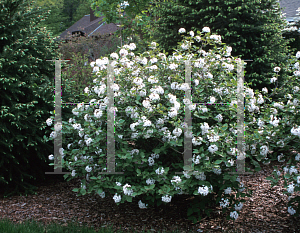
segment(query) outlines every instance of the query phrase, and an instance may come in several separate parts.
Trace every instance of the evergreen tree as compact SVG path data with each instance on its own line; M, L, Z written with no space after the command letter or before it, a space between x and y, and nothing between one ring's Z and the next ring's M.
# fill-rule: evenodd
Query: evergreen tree
M41 21L39 24L40 27L45 27L50 31L53 33L53 37L55 37L61 34L64 30L68 28L68 22L67 24L68 16L63 13L63 0L50 0L52 1L46 0L37 0L35 4L35 7L41 7L44 11L50 10L50 12L49 16L45 21Z
M247 62L245 80L248 83L252 82L251 88L261 90L263 87L272 88L276 87L269 81L274 75L273 69L277 66L282 68L279 74L286 75L286 62L289 55L288 40L283 39L281 31L286 24L285 20L281 17L282 15L278 1L274 0L254 0L250 1L240 0L223 1L219 0L200 0L196 1L184 0L176 0L175 2L162 4L159 9L159 14L160 18L156 23L157 31L156 40L167 52L171 53L181 39L181 35L178 34L178 29L183 26L186 30L201 31L203 27L210 27L212 33L221 35L223 42L232 47L232 56L239 56L243 59L252 59L254 62ZM280 87L284 81L283 79L278 79L278 87Z
M295 22L290 23L287 26L283 31L283 34L284 38L290 39L290 38L292 39L290 43L289 44L291 47L295 49L295 51L300 51L300 20Z
M75 12L74 17L73 15L74 19L74 23L81 19L84 16L90 14L90 6L91 4L89 0L81 0L81 1L78 7Z
M50 115L50 111L54 111L54 97L53 92L55 68L54 62L47 62L46 59L55 59L62 55L56 53L57 45L52 39L53 35L44 28L37 27L38 23L42 21L49 12L45 12L35 8L32 8L33 2L25 0L0 0L0 4L2 8L0 15L1 20L0 33L0 95L1 99L0 122L0 151L1 155L0 160L1 167L0 174L0 183L8 195L15 194L21 192L31 193L37 187L33 185L45 180L45 171L53 172L53 166L49 166L48 156L54 152L53 143L46 143L44 140L44 135L50 135L51 129L45 124ZM14 188L13 192L8 193L12 187Z

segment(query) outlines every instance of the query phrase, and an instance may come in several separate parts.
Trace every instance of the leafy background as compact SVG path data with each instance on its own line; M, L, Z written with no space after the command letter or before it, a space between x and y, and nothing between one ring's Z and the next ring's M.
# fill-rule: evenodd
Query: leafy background
M95 11L96 16L104 15L107 23L113 22L123 26L122 35L115 34L124 43L135 42L139 52L143 52L150 41L157 41L166 53L171 53L181 38L177 32L180 27L184 27L188 30L201 30L205 26L209 26L213 32L222 35L222 41L233 47L232 55L240 55L244 59L252 58L255 62L247 64L245 80L253 83L252 89L259 90L265 86L269 87L268 79L274 75L272 68L276 66L283 67L279 74L283 77L289 75L285 61L300 48L300 35L298 31L281 33L282 28L288 27L280 17L280 12L271 6L278 4L276 0L255 0L246 2L242 0L220 1L216 0L200 0L196 1L184 0L129 0L129 6L124 9L118 6L123 1L115 0L40 0L33 1L25 0L0 0L1 4L7 11L1 10L0 15L5 20L1 22L0 33L0 83L1 109L0 113L1 123L0 150L1 154L0 163L1 168L0 177L0 188L7 190L14 188L10 195L24 192L31 193L38 182L43 182L47 179L53 179L54 175L44 175L45 172L53 171L53 167L48 166L48 155L54 152L51 143L43 142L43 135L50 135L51 129L47 128L45 122L53 108L53 78L55 69L54 64L42 62L46 59L62 57L65 53L60 53L59 47L63 47L62 43L57 43L51 40L64 31L84 16L90 13L90 5ZM79 86L84 78L92 70L87 67L85 73L81 73L75 83L65 81L66 92L65 96L70 97L73 89ZM66 68L77 70L83 69L83 61L76 63L62 65L62 72ZM105 51L104 45L101 56L117 50L117 47L106 46L113 51ZM26 12L30 3L34 10L30 13ZM241 15L246 14L250 20L244 19ZM16 122L22 126L22 131L16 126ZM81 57L85 54L87 50L81 50ZM63 179L63 175L57 175L57 179ZM76 57L63 57L68 60ZM279 80L279 86L285 79ZM19 121L18 115L23 117ZM22 108L16 108L22 104ZM251 50L254 45L255 51Z

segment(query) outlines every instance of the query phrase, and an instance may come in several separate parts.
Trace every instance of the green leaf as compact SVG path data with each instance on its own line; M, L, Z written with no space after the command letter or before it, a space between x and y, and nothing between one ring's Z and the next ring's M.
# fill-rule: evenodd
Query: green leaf
M124 195L125 199L129 202L132 202L132 196L125 195L125 197Z
M218 164L219 164L223 162L222 160L217 160L213 163Z
M188 208L187 215L188 216L192 215L193 211L194 212L193 208Z
M86 190L85 189L81 189L80 192L83 196L84 195L86 194Z
M78 188L75 188L71 191L75 192L78 192Z
M103 191L101 188L97 190L97 193L100 195Z

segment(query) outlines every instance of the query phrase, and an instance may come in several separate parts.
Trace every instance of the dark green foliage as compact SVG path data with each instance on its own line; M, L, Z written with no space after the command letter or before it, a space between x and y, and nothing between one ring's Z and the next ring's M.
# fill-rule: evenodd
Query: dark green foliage
M281 67L280 74L284 74L289 51L287 47L288 40L283 39L281 31L284 27L285 21L280 18L280 9L276 0L254 0L250 1L238 0L227 1L209 0L200 0L196 1L184 0L177 0L176 2L161 4L159 15L161 20L157 20L158 32L155 38L160 45L169 53L173 50L181 39L178 29L182 27L189 31L201 31L204 26L210 27L212 33L221 35L223 42L232 47L232 56L241 56L242 59L251 59L255 61L247 63L246 70L245 81L249 83L252 82L251 88L260 90L264 87L271 88L275 88L274 84L270 84L270 80L275 74L272 69L277 66ZM277 80L280 87L284 80Z
M2 10L0 13L1 22L0 31L0 92L1 100L0 123L1 134L0 135L0 151L1 155L0 160L1 167L0 174L0 183L7 194L9 189L13 187L14 189L10 195L22 192L31 193L35 188L34 184L45 179L45 171L52 172L54 167L49 166L48 155L53 154L54 148L53 143L45 143L43 140L44 135L50 135L51 131L45 122L50 115L50 111L54 111L54 95L53 91L55 68L54 62L47 62L46 59L54 59L59 56L55 51L57 44L51 39L52 35L44 29L36 26L45 16L45 12L31 7L33 3L25 0L0 0Z

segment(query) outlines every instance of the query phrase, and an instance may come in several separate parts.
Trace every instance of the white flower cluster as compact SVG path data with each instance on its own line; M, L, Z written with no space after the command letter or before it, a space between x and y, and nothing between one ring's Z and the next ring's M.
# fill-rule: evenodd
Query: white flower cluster
M141 116L135 107L127 107L125 111L127 116L129 116L136 121L130 125L130 130L134 132L131 137L136 138L140 137L141 133L138 126L147 127L156 127L164 133L163 141L169 140L176 140L181 136L183 127L177 127L171 132L168 128L163 126L166 120L177 116L181 105L176 99L176 95L168 94L169 102L175 105L170 108L166 117L158 119L155 125L145 116ZM125 45L120 49L119 54L113 52L110 56L113 60L112 64L116 75L120 74L124 70L115 66L119 63L130 69L134 69L135 62L129 60L127 56L131 56L137 62L143 65L151 72L157 70L162 65L175 72L178 66L175 62L170 62L168 66L164 64L160 64L158 58L152 56L144 57L136 57L132 51L136 49L136 45L132 43L128 45ZM146 108L147 112L153 111L152 103L161 100L160 95L164 94L164 89L160 86L156 86L150 89L150 94L144 88L145 86L144 81L148 82L152 84L159 83L159 79L153 75L147 77L143 77L139 68L131 72L133 87L127 95L128 96L139 94L142 97L146 97L142 104ZM227 47L223 55L228 57L222 60L220 54L214 58L210 57L211 52L200 51L204 58L199 58L194 64L195 67L203 69L203 74L196 73L195 76L210 81L215 77L208 71L207 58L211 62L217 61L222 67L225 72L230 72L234 70L234 65L229 63L232 50L232 47ZM103 103L98 102L93 113L95 118L101 118L108 104L108 98L103 96L106 90L106 85L101 81L99 85L95 86L91 91L87 86L84 90L85 94L94 91L99 97L103 97ZM213 154L219 149L216 145L212 144L208 146L211 143L219 141L220 136L211 131L207 122L201 123L202 136L206 134L208 141L207 143L208 151ZM70 118L69 121L80 137L85 137L77 143L84 147L83 139L87 146L91 146L93 142L87 131L82 128L80 124L75 123L75 119ZM251 97L249 108L249 112L259 112L259 107L255 105L264 104L264 99L260 93L256 98L252 89L246 88L245 92ZM90 63L94 73L106 69L109 62L108 58L105 57ZM277 112L276 107L283 109L285 104L281 103L274 103L273 109L274 115L271 115L269 123L277 128L281 119L276 117ZM188 91L191 87L186 83L181 83L173 82L170 87L174 90ZM78 116L80 112L91 107L80 102L72 111L74 115ZM200 137L194 137L191 133L188 136L192 138L193 145L201 145L204 140ZM241 210L243 204L235 205L235 211L230 213L230 217L237 219L238 215L237 211ZM209 191L208 186L198 187L198 193L204 196L208 195ZM207 180L204 172L195 172L193 174L197 179L202 181ZM153 166L155 162L154 159L160 158L158 154L153 154L148 158L149 166ZM212 89L219 95L229 94L228 89L221 88ZM127 184L123 186L123 191L125 195L133 195L133 190L127 189L132 186ZM260 154L264 156L268 154L269 150L268 146L264 145L260 147ZM49 135L54 138L57 136L57 131L61 130L62 124L55 124L55 131ZM290 169L284 167L284 171L290 173L290 175L299 173L293 165ZM188 106L193 112L196 108L196 105L190 103L188 99L184 99L184 104ZM178 185L182 180L179 176L174 176L171 182L174 186ZM191 48L191 44L188 40L181 44L181 49L186 50ZM300 127L293 126L291 133L300 137ZM220 35L210 35L209 38L220 43L222 39ZM121 89L117 84L113 84L111 88L116 92L115 97L121 94L117 92ZM85 113L84 118L85 122L93 122L93 116ZM171 61L184 59L182 55L174 55L169 58ZM193 162L199 165L201 156L193 154ZM291 103L292 96L288 94L289 104L298 105L299 100L295 99ZM190 31L189 35L199 42L201 37L195 35L194 31ZM222 198L221 207L227 207L229 203L228 199ZM292 183L287 187L288 192L293 194L295 185ZM166 195L162 197L162 201L167 202L171 201L172 196ZM159 175L163 175L165 171L161 166L155 172ZM91 173L94 167L88 165L84 168L87 173ZM263 130L264 122L259 118L257 123L261 130ZM143 137L149 138L153 132L153 129L149 129ZM150 178L146 180L147 185L155 184L156 180ZM222 174L221 168L213 168L212 171L216 174ZM121 202L121 196L116 193L113 199L117 202ZM223 116L219 114L214 118L219 122L223 122ZM223 192L228 195L232 192L231 187L227 187ZM210 27L204 27L201 33L210 33ZM213 96L209 96L210 103L214 104L217 99ZM209 112L205 106L197 108L204 113ZM92 157L81 156L81 160L85 161L86 159L93 160ZM48 126L52 126L52 119L48 118L46 122ZM256 145L251 145L251 154L255 153ZM225 166L233 166L234 162L232 158ZM158 46L153 41L149 47L154 49ZM135 149L131 151L132 158L134 153L139 154L139 150ZM165 55L160 53L159 56L162 60L167 60ZM277 76L281 69L280 67L274 67ZM146 208L145 204L140 201L139 204L140 208ZM180 28L178 33L186 33L185 28ZM245 189L242 182L239 190L240 192ZM294 76L300 76L300 71L295 71ZM119 110L115 107L108 110L112 112ZM294 93L298 92L300 87L294 87ZM278 77L272 77L271 83L275 82ZM284 145L284 141L278 141L277 145ZM263 87L262 92L268 93L268 89ZM232 133L237 134L237 130L229 129ZM231 154L234 154L236 148L231 148ZM300 161L300 153L294 158ZM186 178L190 178L187 172L183 172ZM129 2L124 2L122 6L127 7ZM60 148L59 152L62 156L64 149ZM300 50L295 56L300 59ZM294 68L299 69L299 63L296 63ZM300 175L297 178L297 184L300 184ZM89 103L96 103L97 99L93 99ZM237 103L237 101L232 101L230 107ZM76 171L72 170L72 176L76 176ZM97 136L103 130L96 130ZM199 85L199 80L195 79L195 84ZM101 149L94 154L99 154L103 151ZM289 207L290 214L295 210ZM54 159L53 155L49 155L50 160ZM93 83L100 82L96 78ZM68 150L73 145L68 144ZM88 180L90 174L87 174L86 179ZM277 156L279 161L283 157ZM86 186L82 184L82 188L86 189ZM116 182L119 187L122 183ZM120 139L124 135L118 135ZM105 196L104 191L100 195ZM73 160L77 161L76 155ZM171 77L168 78L171 83Z
M224 198L220 199L222 200L220 203L220 207L225 208L230 204L228 199L223 200L225 199Z
M198 193L204 196L206 196L209 192L209 188L206 186L202 187L199 187L198 189ZM213 187L211 186L210 188L212 192L213 188Z

